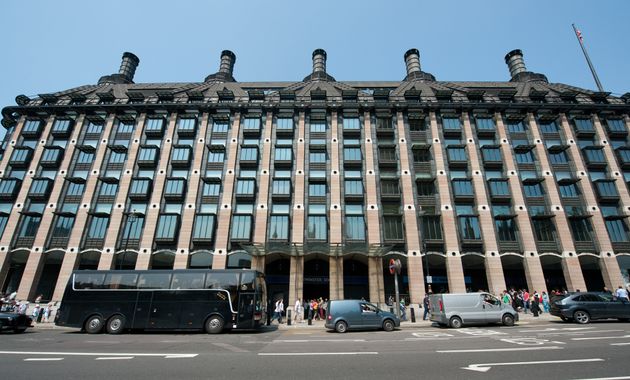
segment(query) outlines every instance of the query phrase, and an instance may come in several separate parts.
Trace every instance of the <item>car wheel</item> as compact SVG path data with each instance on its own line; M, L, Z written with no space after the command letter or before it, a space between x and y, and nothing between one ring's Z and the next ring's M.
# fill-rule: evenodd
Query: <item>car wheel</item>
M502 321L503 325L508 326L514 326L514 318L513 316L509 314L505 314L502 318Z
M92 316L86 321L85 325L85 329L87 333L91 334L95 334L100 333L103 327L103 321L101 317L99 316Z
M347 330L347 323L343 321L340 321L336 323L335 328L336 332L341 333L345 333Z
M575 321L580 324L586 324L590 322L590 316L588 312L581 310L579 310L575 312L573 316Z
M111 317L108 321L106 328L108 334L119 334L123 331L125 323L125 318L121 315L116 315Z
M385 320L383 324L383 330L389 332L393 331L395 327L393 321L388 319L389 320Z
M450 327L453 328L457 328L455 329L462 327L462 320L458 317L452 317L449 322Z
M205 331L209 334L217 334L222 332L224 325L224 320L219 316L214 315L209 318L208 318L205 324Z

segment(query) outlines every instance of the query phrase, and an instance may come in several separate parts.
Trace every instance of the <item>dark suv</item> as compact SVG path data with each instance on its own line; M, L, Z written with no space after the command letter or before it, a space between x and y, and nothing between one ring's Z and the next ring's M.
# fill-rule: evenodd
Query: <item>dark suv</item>
M592 320L613 318L625 321L630 320L630 302L624 302L613 299L612 295L606 293L586 292L579 292L566 295L556 296L550 300L550 311L551 315L558 316L564 321L574 321L578 323L584 324L588 323Z
M400 320L392 313L381 310L374 305L368 302L360 300L331 300L328 305L326 318L325 327L329 329L333 329L340 333L344 333L348 330L357 329L382 329L386 331L393 331L396 327L400 326Z

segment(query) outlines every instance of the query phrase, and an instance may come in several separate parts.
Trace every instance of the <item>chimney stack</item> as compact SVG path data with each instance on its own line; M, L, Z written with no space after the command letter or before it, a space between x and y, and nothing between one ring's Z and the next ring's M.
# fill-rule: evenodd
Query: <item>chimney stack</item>
M326 63L327 55L324 49L317 49L313 52L312 56L313 64L313 73L321 72L325 73L326 71Z
M511 77L513 78L520 73L527 72L527 69L526 69L522 51L519 48L508 53L505 57L505 61L508 66L510 73Z
M414 49L410 49L405 53L404 58L406 64L407 76L417 72L421 72L419 52L417 49L413 48Z
M122 57L121 67L120 65L119 73L128 80L132 83L135 73L136 69L140 61L138 57L132 53L128 52L125 52Z
M224 50L221 54L221 60L220 62L219 73L223 73L232 78L233 73L233 69L235 64L236 58L235 54L229 50Z

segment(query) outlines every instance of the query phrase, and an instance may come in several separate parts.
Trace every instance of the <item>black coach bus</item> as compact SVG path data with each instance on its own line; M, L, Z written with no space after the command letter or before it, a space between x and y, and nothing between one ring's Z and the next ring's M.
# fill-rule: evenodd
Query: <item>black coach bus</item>
M66 289L55 319L55 325L80 328L90 334L100 333L104 328L109 334L118 334L128 329L163 330L203 330L214 335L228 329L256 329L266 321L266 287L264 274L253 270L185 270L82 270L73 272Z

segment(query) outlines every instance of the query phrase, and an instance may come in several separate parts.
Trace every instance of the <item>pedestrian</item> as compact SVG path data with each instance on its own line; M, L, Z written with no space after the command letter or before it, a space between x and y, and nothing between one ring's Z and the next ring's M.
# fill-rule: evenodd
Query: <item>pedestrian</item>
M524 313L527 314L529 309L530 309L530 295L527 289L524 289L523 293L522 293L524 308Z
M309 308L308 319L309 321L313 320L314 316L314 303L315 303L314 299L311 299L308 306Z
M615 295L618 301L625 303L629 301L628 296L628 291L625 289L620 285L617 290L616 289Z
M294 309L295 315L295 323L301 323L302 321L302 312L301 307L302 309L302 304L299 298L298 298L295 303L295 311Z
M279 301L278 308L278 321L281 325L283 323L282 321L282 317L285 309L282 297Z
M24 315L25 315L28 307L28 301L23 302L25 303L20 303L20 301L18 301L19 306L18 307L18 313Z
M531 306L530 308L532 313L534 317L538 317L539 315L540 309L539 304L540 306L540 302L539 295L534 291L533 301L531 302Z
M400 301L400 306L399 304L401 316L401 321L405 321L407 320L406 315L406 307L404 298L401 298Z
M313 299L313 315L315 320L319 320L319 305L317 301L317 299Z
M40 311L40 309L41 309L39 304L36 304L32 312L32 317L34 321L37 321Z
M41 301L43 296L44 295L40 294L36 297L35 302L37 304L39 304Z
M504 290L502 300L503 304L507 304L508 305L512 304L512 299L510 295L507 291L508 290Z
M47 304L45 308L44 307L42 322L47 323L49 322L49 318L51 314L52 305L51 304Z
M544 312L547 313L550 311L549 296L544 290L542 293L542 299Z
M423 314L423 320L427 320L427 316L429 312L430 303L430 299L428 294L425 294L425 296L423 300L424 313Z

